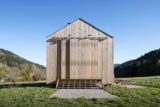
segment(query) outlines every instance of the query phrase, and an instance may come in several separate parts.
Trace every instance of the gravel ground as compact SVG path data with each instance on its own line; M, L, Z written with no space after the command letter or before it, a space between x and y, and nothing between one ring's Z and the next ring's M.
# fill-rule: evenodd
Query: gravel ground
M105 98L110 99L115 98L118 96L112 95L101 89L58 89L57 91L50 96L50 98L56 97L61 98L69 98L67 99L76 98L80 98L82 97L90 99L93 98Z

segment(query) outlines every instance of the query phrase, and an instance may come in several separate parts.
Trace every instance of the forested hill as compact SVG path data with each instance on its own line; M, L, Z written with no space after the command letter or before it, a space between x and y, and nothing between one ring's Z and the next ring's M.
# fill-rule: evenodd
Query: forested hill
M122 64L115 68L115 76L118 77L129 77L144 76L151 76L160 75L160 49L158 49L153 51L152 51L134 60L129 61Z
M41 65L34 63L23 58L9 51L2 49L0 49L0 82L7 82L14 81L12 82L21 81L29 81L40 80L44 80L45 78L45 67Z

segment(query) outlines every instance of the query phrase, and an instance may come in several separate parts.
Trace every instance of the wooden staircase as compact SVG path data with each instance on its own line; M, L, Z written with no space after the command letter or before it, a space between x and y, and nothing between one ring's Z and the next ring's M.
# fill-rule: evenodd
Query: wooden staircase
M57 89L103 89L103 85L101 80L95 79L81 79L83 80L77 79L71 79L69 80L58 80L56 86Z

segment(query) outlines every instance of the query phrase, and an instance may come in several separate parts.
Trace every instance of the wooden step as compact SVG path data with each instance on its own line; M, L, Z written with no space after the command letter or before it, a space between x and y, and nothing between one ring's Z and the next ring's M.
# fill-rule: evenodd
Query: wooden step
M102 89L103 87L102 81L97 79L89 79L91 80L87 79L81 79L83 80L77 79L72 79L68 80L58 80L56 86L57 89Z

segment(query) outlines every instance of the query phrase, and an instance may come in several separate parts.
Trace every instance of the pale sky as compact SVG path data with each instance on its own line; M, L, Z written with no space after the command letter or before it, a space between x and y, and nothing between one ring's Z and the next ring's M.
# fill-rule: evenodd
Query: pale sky
M78 18L81 18L85 20L104 31L114 36L114 63L122 63L129 60L134 59L140 56L149 51L160 48L160 0L1 0L0 3L0 47L11 51L31 61L44 65L46 65L46 37L50 34L59 29L68 23Z

